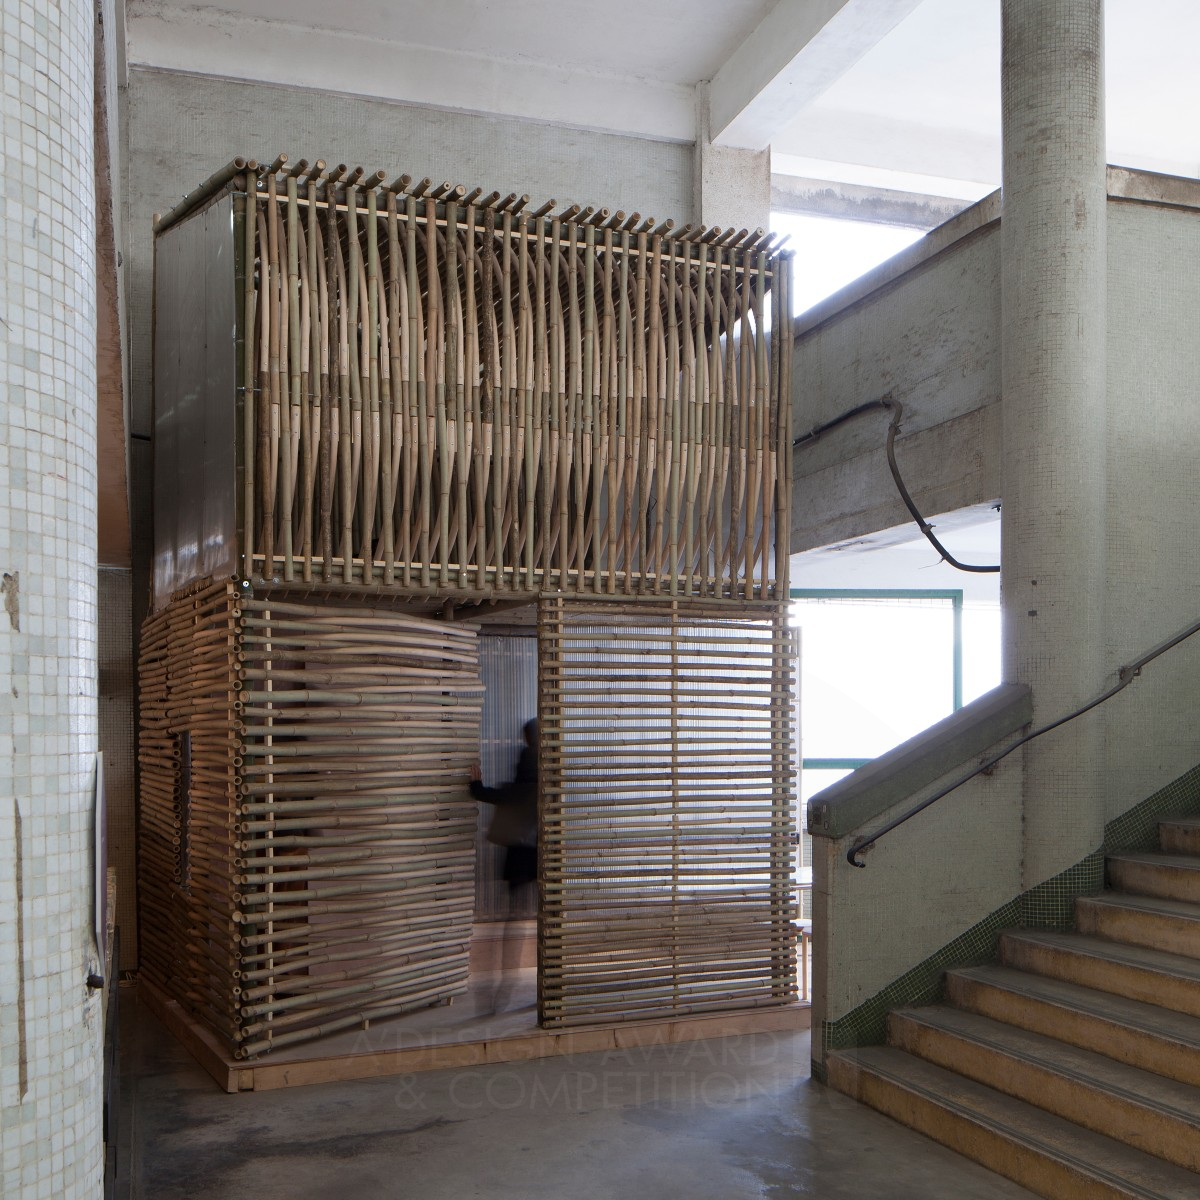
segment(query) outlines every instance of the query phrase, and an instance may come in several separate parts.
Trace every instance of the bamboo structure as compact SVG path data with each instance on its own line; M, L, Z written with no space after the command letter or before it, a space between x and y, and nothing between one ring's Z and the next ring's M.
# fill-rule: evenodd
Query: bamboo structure
M796 769L792 715L792 639L783 605L717 606L674 600L623 604L555 596L540 605L541 854L542 918L539 936L539 1005L542 1024L557 1027L788 1003L796 998L795 886L792 868Z
M465 990L473 897L475 810L464 783L476 752L482 692L474 627L366 608L252 597L232 582L194 590L148 620L140 662L141 706L143 969L154 983L217 1033L239 1058L453 997Z
M530 212L527 198L313 162L280 155L268 165L236 158L157 223L155 609L143 630L140 873L145 972L241 1059L450 998L464 990L474 897L475 808L465 784L478 752L482 690L475 625L414 614L485 601L538 604L539 710L542 724L539 1019L554 1028L787 1003L795 997L793 653L785 617L790 508L790 336L790 258L760 232L708 229L551 201ZM194 320L194 279L205 279L209 323Z
M268 169L241 158L213 177L236 194L243 293L240 318L242 499L238 536L241 574L257 583L482 596L542 592L769 599L786 596L786 561L774 562L773 546L787 543L788 390L775 327L784 326L790 257L761 235L660 223L602 209L526 212L525 200L399 178L289 163L283 154ZM195 194L211 204L215 185ZM175 210L167 229L187 219Z

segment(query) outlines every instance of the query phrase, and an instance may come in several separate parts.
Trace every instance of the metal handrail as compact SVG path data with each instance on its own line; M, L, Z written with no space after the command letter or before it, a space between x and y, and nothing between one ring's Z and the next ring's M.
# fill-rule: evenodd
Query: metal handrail
M873 848L878 840L980 774L988 771L1015 750L1097 707L1125 688L1153 660L1200 631L1199 620L1144 654L1133 662L1118 669L1118 682L1086 704L1066 715L1029 733L984 761L949 785L896 818L868 837L857 838L847 852L846 859L852 867L865 868L867 864L859 860L859 856Z

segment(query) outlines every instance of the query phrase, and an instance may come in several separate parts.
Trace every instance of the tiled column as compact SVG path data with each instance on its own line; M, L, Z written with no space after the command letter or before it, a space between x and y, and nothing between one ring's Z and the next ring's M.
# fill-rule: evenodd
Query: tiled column
M1032 685L1036 725L1058 718L1096 695L1106 681L1103 657L1106 350L1106 198L1103 56L1103 0L1002 0L1003 192L1002 237L1003 389L1003 606L1006 679ZM1040 740L1025 752L1024 885L1032 887L1100 847L1103 831L1099 722L1087 717Z
M0 0L4 89L2 220L0 227L0 357L5 402L0 407L0 556L0 895L0 1193L8 1200L71 1200L102 1195L100 1050L102 1038L101 1000L86 988L87 973L100 969L92 932L91 826L96 744L96 576L95 296L93 166L93 6L83 0Z

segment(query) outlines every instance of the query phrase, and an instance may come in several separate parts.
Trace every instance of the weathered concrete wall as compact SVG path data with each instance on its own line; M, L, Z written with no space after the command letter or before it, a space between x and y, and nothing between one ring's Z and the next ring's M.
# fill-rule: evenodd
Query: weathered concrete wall
M1195 458L1200 439L1200 342L1195 334L1200 316L1200 209L1112 200L1107 205L1109 229L1106 554L1105 651L1109 664L1125 663L1200 617L1200 541L1195 530L1200 517ZM1107 820L1200 762L1200 644L1188 643L1162 657L1107 707L1105 714ZM1178 201L1200 206L1200 183L1179 194L1179 182L1141 177L1139 191L1143 196L1174 195Z
M902 431L897 440L897 462L920 509L931 515L993 500L999 495L1000 397L999 232L996 197L989 197L804 316L796 333L793 382L794 428L798 435L858 405L889 393L905 407ZM889 415L878 410L842 426L795 453L791 550L797 552L888 528L907 520L907 513L892 481L884 451Z
M1008 902L1021 891L1021 777L1011 759L989 777L979 777L887 836L866 856L866 870L851 867L844 856L858 835L837 839L813 838L814 930L821 934L814 952L814 1060L824 1057L816 1031L848 1014ZM907 800L871 821L869 832L904 812L913 801ZM929 789L950 783L962 770L953 770Z

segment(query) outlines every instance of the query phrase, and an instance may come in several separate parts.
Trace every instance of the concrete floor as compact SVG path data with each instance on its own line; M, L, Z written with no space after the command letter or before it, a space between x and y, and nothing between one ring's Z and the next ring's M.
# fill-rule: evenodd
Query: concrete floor
M123 1075L121 1192L138 1200L371 1200L464 1200L471 1197L519 1200L725 1200L871 1197L892 1200L1025 1200L1032 1194L810 1080L808 1033L761 1034L674 1045L237 1095L224 1094L130 993L122 1001Z

